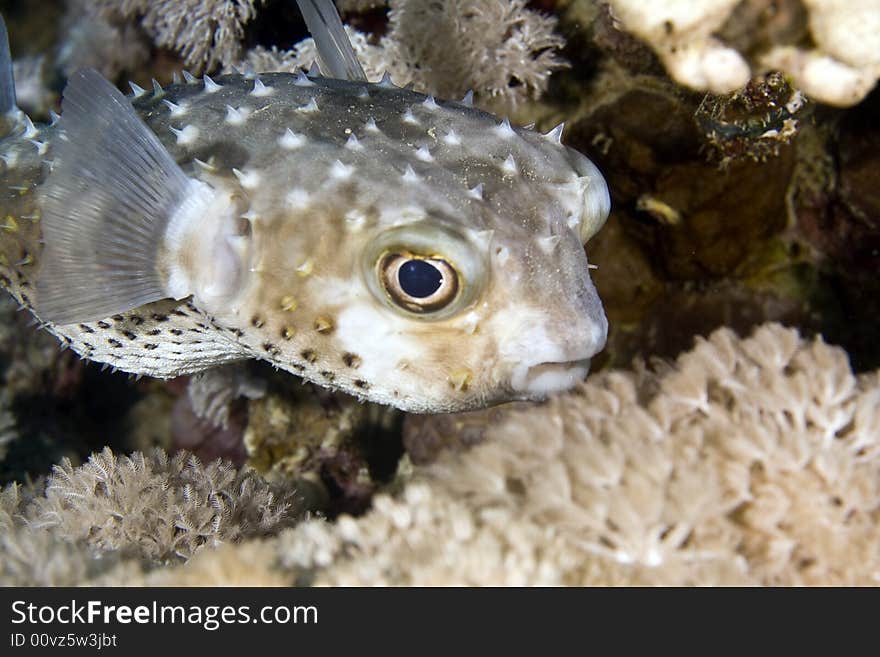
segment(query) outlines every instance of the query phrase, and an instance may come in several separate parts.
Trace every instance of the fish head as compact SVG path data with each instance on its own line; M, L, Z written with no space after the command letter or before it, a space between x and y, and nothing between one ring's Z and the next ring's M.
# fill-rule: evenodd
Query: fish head
M313 180L285 168L283 160L268 166L262 175L268 180L285 180L282 186L265 185L252 196L246 215L251 222L246 280L233 299L212 313L233 327L241 327L254 352L288 370L370 400L415 412L458 411L516 399L539 399L575 384L587 374L590 358L604 346L608 323L589 273L583 242L604 222L609 206L606 183L592 164L577 152L555 144L552 163L544 162L547 146L537 141L517 159L522 176L503 172L505 159L481 155L443 167L441 149L435 149L435 168L417 168L400 153L379 166L365 161L341 161L334 150L315 157Z

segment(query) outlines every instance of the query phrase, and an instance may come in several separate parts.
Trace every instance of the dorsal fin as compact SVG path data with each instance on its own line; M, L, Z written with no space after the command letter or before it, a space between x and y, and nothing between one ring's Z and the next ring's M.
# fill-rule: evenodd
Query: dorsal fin
M314 39L319 55L322 72L326 77L353 80L366 81L366 76L358 60L341 20L333 0L296 0L308 28Z
M15 86L13 74L13 67L6 26L2 16L0 16L0 113L5 115L17 110L16 101Z
M156 259L169 219L186 196L190 182L154 134L138 116L128 99L94 69L74 73L64 93L52 168L44 188L42 226L46 245L37 282L36 312L43 320L63 325L101 319L168 296L157 270Z

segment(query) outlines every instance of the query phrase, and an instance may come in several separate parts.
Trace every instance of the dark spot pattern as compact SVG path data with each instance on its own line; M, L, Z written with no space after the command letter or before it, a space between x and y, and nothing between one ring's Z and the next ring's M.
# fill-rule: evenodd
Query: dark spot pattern
M342 360L346 366L355 369L359 367L361 363L361 358L357 355L349 352L343 353Z

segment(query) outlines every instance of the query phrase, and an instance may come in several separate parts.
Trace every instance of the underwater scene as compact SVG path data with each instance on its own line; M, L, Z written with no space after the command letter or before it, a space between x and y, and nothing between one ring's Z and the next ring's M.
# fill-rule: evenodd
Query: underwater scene
M877 0L0 0L0 434L0 586L712 586L879 585L880 576L880 12Z

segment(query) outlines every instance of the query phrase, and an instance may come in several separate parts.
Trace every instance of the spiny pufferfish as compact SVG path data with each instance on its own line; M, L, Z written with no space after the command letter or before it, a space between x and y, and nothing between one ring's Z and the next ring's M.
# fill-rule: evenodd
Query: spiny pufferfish
M591 357L604 346L608 323L590 276L583 246L608 217L609 197L604 178L586 157L560 143L561 128L544 135L473 108L468 98L453 103L394 86L387 78L371 84L356 72L342 80L317 73L205 76L124 96L98 73L88 69L72 76L64 92L61 117L48 126L36 126L17 108L4 26L0 58L0 106L2 110L0 268L3 285L53 333L81 356L132 373L171 378L239 359L261 358L315 383L412 412L462 411L514 399L537 399L572 386L586 375ZM311 23L325 73L352 52L346 37L337 51L321 43L342 30ZM333 2L300 3L326 10Z

